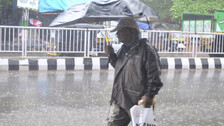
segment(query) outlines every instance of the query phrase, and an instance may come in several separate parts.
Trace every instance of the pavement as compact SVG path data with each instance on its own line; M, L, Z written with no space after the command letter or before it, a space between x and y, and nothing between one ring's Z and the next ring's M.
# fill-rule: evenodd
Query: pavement
M92 70L90 71L32 71L28 72L18 71L12 71L0 72L0 126L106 126L106 119L108 115L109 105L114 77L114 71L107 71ZM155 108L156 120L159 126L224 126L224 120L223 116L224 110L223 108L224 104L224 84L224 70L162 70L161 79L164 84L157 96L157 103Z

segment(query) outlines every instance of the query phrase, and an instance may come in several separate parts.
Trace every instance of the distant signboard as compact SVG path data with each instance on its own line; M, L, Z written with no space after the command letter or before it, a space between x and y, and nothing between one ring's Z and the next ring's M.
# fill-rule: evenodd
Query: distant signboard
M190 32L195 32L195 21L190 21Z
M17 4L18 8L24 8L34 10L38 10L38 6L39 0L17 0Z
M215 21L216 27L216 31L223 32L224 30L224 10L219 10L215 11L215 15L216 23Z
M211 20L205 20L204 23L204 32L211 32L211 27L212 23Z
M211 20L186 20L188 21L183 21L182 31L183 30L185 32L211 32Z
M208 14L192 13L183 13L182 22L183 26L182 24L182 30L188 32L212 32L212 22L214 19L214 15L212 14Z
M183 21L183 31L185 32L189 32L189 28L190 30L189 25L189 21Z
M196 21L196 32L203 32L203 20L199 21Z

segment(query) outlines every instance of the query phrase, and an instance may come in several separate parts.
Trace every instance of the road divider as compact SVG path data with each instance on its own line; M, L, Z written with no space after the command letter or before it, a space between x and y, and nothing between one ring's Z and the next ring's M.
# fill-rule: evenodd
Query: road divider
M108 58L92 57L90 58L76 57L74 58L54 58L36 59L32 58L20 59L11 59L1 58L0 61L0 71L38 71L59 70L114 70L112 66L108 63ZM162 69L214 69L224 69L224 58L191 58L193 57L187 58L178 58L174 57L170 58L162 57L160 60L162 65Z

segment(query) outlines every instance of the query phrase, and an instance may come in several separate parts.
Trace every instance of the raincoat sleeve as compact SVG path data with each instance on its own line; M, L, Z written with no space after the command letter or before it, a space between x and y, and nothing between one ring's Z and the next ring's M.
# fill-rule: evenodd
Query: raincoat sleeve
M115 67L117 60L118 57L117 56L115 53L111 53L108 58L108 62L115 68Z
M153 98L158 92L163 85L160 78L161 73L160 68L161 70L161 64L159 58L159 56L156 50L152 45L148 44L148 46L146 46L145 61L144 67L145 67L147 79L146 82L146 86L145 95L151 98Z

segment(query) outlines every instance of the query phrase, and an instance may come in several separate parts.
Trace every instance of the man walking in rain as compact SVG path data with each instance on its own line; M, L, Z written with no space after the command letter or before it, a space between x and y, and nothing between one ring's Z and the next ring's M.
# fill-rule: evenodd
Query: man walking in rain
M113 49L111 46L107 46L105 53L107 54L109 59L109 63L115 68L115 73L113 86L111 99L110 104L111 102L111 107L108 119L108 126L126 126L130 123L131 119L130 114L130 108L135 105L140 101L146 107L151 106L153 101L154 96L158 94L158 92L163 85L160 78L161 73L160 68L160 63L158 54L149 42L145 39L140 39L140 33L139 28L135 20L131 19L121 19L116 28L111 31L116 33L119 40L123 45L119 51L115 54Z

